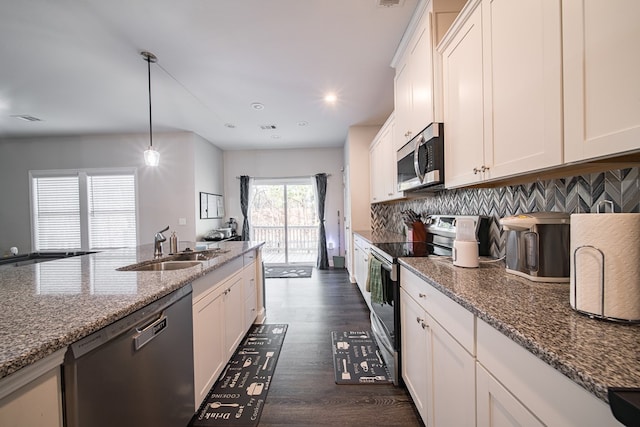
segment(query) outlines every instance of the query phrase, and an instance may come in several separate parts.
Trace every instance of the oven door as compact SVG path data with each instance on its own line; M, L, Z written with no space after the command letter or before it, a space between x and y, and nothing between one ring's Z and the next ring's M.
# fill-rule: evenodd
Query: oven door
M371 316L371 326L373 335L376 341L394 384L398 385L399 375L399 359L400 339L399 326L400 328L398 266L396 263L390 263L379 256L372 249L371 254L382 263L381 277L382 279L382 297L380 302L372 298L371 305L372 309Z

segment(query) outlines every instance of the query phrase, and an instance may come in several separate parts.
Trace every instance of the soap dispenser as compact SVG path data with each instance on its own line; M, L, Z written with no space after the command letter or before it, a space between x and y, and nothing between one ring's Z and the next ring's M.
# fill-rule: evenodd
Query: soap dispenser
M453 260L453 265L462 267L473 268L479 267L479 252L478 241L476 240L475 223L472 218L457 218L456 223L456 236L453 245L453 252L452 256Z
M170 254L177 254L178 252L178 238L175 232L176 231L173 231L170 237Z

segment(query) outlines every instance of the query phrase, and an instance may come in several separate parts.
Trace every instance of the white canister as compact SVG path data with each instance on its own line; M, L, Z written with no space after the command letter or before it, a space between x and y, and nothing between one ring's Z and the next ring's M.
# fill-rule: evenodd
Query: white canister
M570 299L571 307L581 312L599 317L615 320L632 321L640 321L640 213L599 213L597 214L571 214L570 252L571 256L570 281Z
M453 254L452 252L453 265L461 267L471 268L475 268L479 267L479 253L478 242L474 241L467 241L455 240L453 244Z

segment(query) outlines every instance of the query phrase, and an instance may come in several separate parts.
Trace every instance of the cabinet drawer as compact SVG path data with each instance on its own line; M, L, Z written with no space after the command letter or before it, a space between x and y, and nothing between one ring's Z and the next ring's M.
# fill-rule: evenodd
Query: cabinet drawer
M369 251L370 247L370 243L360 236L356 234L354 234L354 245L359 247L364 250Z
M415 274L402 266L400 276L401 287L428 313L464 347L471 355L475 355L475 316L470 312L439 291Z
M194 280L192 284L192 298L194 303L212 291L224 281L234 275L242 271L242 259L239 257L208 273Z
M620 424L613 418L609 406L599 399L518 344L482 320L478 320L477 329L477 361L539 419L546 425L579 426L619 426Z

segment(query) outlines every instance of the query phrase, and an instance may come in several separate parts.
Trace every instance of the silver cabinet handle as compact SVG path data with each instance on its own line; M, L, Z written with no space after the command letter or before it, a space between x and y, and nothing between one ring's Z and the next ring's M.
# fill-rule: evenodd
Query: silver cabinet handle
M422 293L417 294L419 295L419 298L426 298L427 295Z
M422 329L425 330L429 328L429 325L425 324L427 323L422 322L421 325Z

